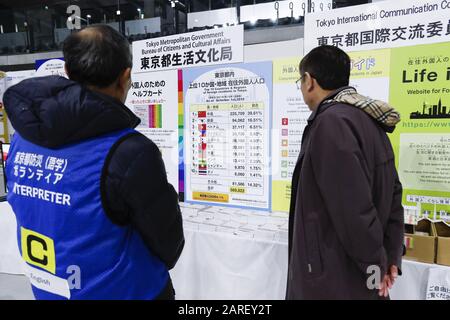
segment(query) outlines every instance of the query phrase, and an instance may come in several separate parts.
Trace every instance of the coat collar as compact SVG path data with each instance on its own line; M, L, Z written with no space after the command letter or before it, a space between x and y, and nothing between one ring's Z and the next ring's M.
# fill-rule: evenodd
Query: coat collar
M340 92L345 89L350 88L350 86L346 86L338 89L332 92L324 98L323 99L319 104L315 111L314 110L308 119L308 124L311 124L319 114L323 112L327 109L333 105L333 103L324 103L324 102L333 98L334 97Z

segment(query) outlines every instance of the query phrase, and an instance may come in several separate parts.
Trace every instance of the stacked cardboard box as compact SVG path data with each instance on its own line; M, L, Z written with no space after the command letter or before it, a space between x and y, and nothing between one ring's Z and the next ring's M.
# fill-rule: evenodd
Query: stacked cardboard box
M428 263L435 263L436 249L436 233L434 224L428 219L419 220L417 225L412 227L412 230L406 230L405 235L405 239L406 253L405 258L416 261Z
M411 260L427 263L435 263L443 265L450 266L450 226L442 222L433 223L431 220L425 219L421 219L416 226L408 225L405 232L405 239L406 253L405 258Z
M449 226L443 222L435 223L435 227L437 238L437 255L436 260L437 264L445 265L450 267L450 226Z

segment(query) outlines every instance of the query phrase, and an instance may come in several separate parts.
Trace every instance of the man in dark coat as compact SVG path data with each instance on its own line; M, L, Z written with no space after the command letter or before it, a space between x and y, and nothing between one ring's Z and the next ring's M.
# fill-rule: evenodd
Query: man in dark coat
M4 95L6 110L16 131L11 148L17 157L12 159L8 179L9 192L8 199L14 209L23 239L27 233L41 234L40 241L46 246L45 260L26 256L26 252L22 252L25 260L40 273L66 282L65 268L71 264L81 265L81 287L69 289L72 299L174 299L174 292L168 271L176 264L184 245L181 213L178 203L178 195L173 186L168 183L164 163L160 152L155 143L134 130L140 121L124 104L131 82L130 76L132 60L128 40L109 26L98 25L71 34L65 41L63 50L68 78L53 76L28 79L10 88ZM28 173L23 178L12 171L22 153L44 154L44 162L38 165L50 168L45 161L46 155L64 155L70 175L48 184ZM35 287L32 281L34 293L37 299L61 299L61 292ZM55 191L66 196L68 206L49 202L50 197L43 197ZM26 190L39 190L35 193L19 192L22 187ZM49 259L54 261L52 269L47 266ZM28 243L22 243L23 249ZM29 167L30 172L36 168Z
M322 46L311 51L300 63L300 78L297 82L306 103L312 112L303 136L301 152L293 175L289 225L289 261L287 299L375 299L388 297L388 293L400 271L403 250L404 223L402 201L402 187L395 167L394 154L386 132L392 132L400 119L399 114L388 104L359 95L354 88L348 87L350 72L350 60L347 54L336 47Z

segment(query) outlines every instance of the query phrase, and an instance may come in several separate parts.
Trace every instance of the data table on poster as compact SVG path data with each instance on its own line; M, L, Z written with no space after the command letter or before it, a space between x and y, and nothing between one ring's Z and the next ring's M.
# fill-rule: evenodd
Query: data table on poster
M193 104L190 108L190 119L189 142L192 148L192 157L190 167L190 188L192 192L192 200L245 205L245 203L264 206L268 204L266 200L268 190L266 181L267 173L268 149L265 137L265 104L261 102L244 102L237 103Z
M216 67L192 68L183 75L185 96L184 103L185 124L184 139L185 197L186 201L213 205L238 207L250 209L270 210L271 204L270 135L272 104L272 62L259 62L253 63L227 65Z

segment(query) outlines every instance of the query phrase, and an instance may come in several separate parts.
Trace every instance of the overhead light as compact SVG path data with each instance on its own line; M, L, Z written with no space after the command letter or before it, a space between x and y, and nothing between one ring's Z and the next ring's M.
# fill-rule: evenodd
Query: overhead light
M175 4L176 3L184 7L186 7L186 5L184 3L177 0L175 0Z
M86 17L89 19L91 18L91 15L89 14L88 13Z
M46 4L44 7L45 10L48 10L49 8Z
M119 11L118 9L116 12L116 15L120 15L121 13L120 9Z
M141 8L137 8L137 11L140 13L141 12Z
M257 19L253 17L250 21L251 24L254 25L255 25L257 20L255 20Z
M171 2L171 7L174 8L175 8L176 5L174 1Z

